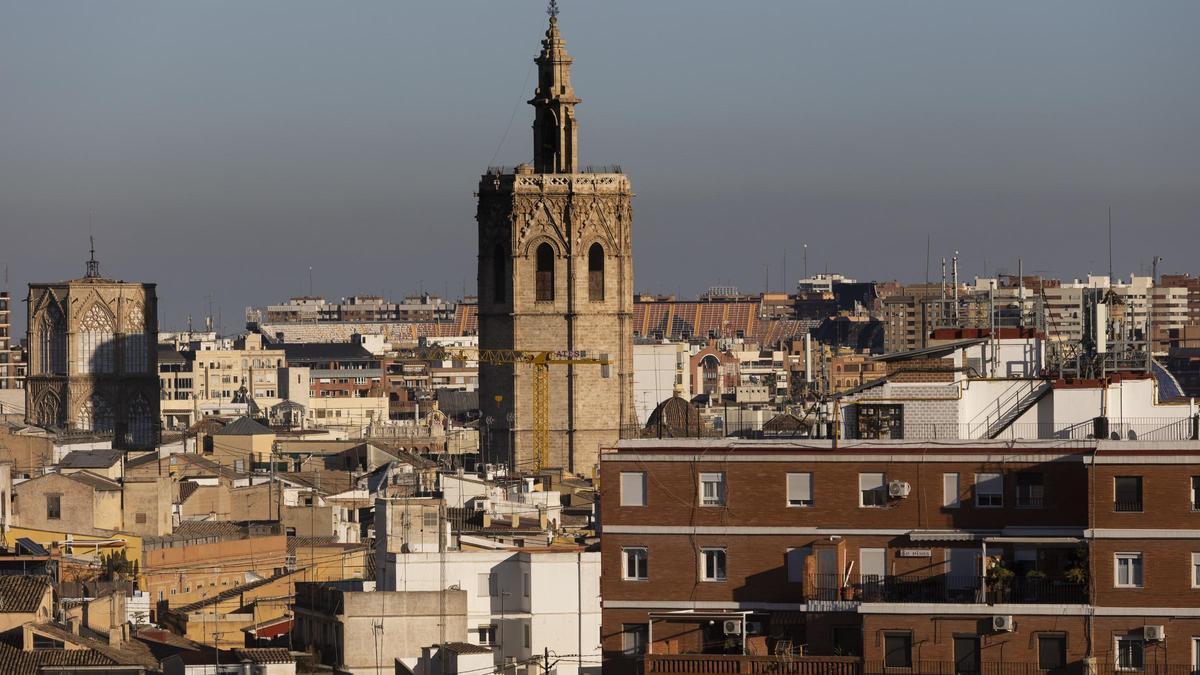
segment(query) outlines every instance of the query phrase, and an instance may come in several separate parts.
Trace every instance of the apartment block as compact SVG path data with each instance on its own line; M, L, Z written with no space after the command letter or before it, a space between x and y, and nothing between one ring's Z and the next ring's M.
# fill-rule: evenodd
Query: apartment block
M797 672L863 673L1098 672L1139 671L1158 663L1160 672L1190 672L1200 651L1200 443L1193 441L859 441L840 446L831 441L790 442L694 439L624 441L601 459L603 653L615 672L692 674L769 672L787 660Z

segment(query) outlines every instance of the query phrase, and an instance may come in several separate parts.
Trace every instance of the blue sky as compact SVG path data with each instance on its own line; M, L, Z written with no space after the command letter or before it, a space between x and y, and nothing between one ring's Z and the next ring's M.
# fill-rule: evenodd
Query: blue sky
M635 184L635 284L639 291L691 294L723 282L752 291L789 286L801 273L802 244L809 243L809 272L833 270L862 279L923 279L927 235L936 259L960 249L964 275L1013 271L1020 256L1027 270L1068 277L1106 270L1105 209L1114 208L1117 274L1143 271L1154 254L1166 257L1160 270L1200 272L1200 39L1200 2L816 2L563 0L561 23L575 66L582 161L621 164ZM200 319L211 294L228 331L238 328L242 309L306 292L310 265L316 291L331 298L355 293L474 292L474 187L489 163L514 164L531 157L530 66L547 19L541 0L382 1L252 0L63 2L2 0L0 12L0 262L9 265L10 289L82 274L90 229L108 275L159 283L162 327L179 327L189 313Z

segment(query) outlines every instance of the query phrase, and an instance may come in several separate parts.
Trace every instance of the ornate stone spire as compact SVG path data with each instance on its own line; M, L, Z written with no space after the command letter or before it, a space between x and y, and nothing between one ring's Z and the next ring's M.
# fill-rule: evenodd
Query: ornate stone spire
M551 0L548 10L549 26L542 41L542 49L535 61L538 67L538 83L534 98L528 102L535 107L534 136L534 168L537 173L575 173L577 169L577 133L574 108L580 101L575 95L570 78L571 57L567 52L558 27L558 6L556 0Z

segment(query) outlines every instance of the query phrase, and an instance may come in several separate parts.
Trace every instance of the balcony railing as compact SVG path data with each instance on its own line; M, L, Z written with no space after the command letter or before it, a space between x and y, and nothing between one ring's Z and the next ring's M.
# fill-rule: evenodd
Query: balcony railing
M1086 671L1081 663L1069 664L1062 668L1042 669L1037 662L1030 663L1012 662L982 662L978 664L949 661L913 661L909 667L889 666L882 662L865 662L861 675L1083 675Z
M819 656L815 657L751 656L704 654L687 654L683 655L646 655L643 673L661 675L862 675L862 661L856 657Z
M694 654L690 655L646 655L642 672L646 675L1084 675L1086 670L1081 662L1070 663L1060 668L1043 669L1037 662L982 662L978 664L959 661L913 661L907 666L890 666L880 661L864 661L857 657L813 656L801 657L739 656ZM1139 675L1193 675L1190 666L1159 666L1155 668L1148 665ZM1096 673L1103 675L1117 671L1110 666L1097 668Z
M817 575L807 597L808 601L850 601L874 603L953 603L984 604L1087 604L1087 585L1068 583L1041 577L1021 577L984 584L982 577L969 575L891 576L879 577L843 586L838 575Z
M1141 512L1143 509L1143 503L1141 498L1130 498L1128 499L1118 499L1114 501L1114 512Z

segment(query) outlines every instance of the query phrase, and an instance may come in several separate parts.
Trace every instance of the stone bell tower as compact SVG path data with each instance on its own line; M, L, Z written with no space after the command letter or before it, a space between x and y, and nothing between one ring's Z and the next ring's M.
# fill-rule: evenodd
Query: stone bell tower
M608 359L610 365L551 365L549 372L549 466L590 476L600 450L616 442L622 429L636 425L632 402L632 317L631 186L618 167L579 168L575 93L570 76L571 60L558 26L557 5L551 2L549 25L537 58L538 84L530 104L535 108L533 162L512 168L490 168L480 181L478 191L478 277L480 348L587 353L588 357ZM534 468L532 366L480 364L480 409L484 418L483 461L510 464L520 471Z

